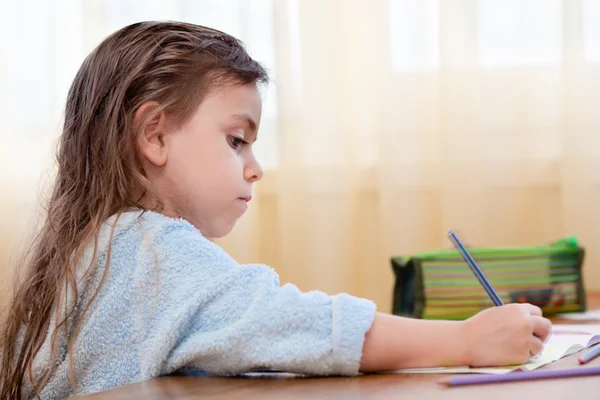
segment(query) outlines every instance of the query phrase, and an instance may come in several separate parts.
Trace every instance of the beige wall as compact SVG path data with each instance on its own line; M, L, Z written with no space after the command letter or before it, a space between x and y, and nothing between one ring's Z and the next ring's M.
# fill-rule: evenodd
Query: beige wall
M30 225L31 218L33 214L30 205L25 198L26 189L19 185L7 185L2 187L8 187L5 193L0 200L0 219L1 223L0 228L0 305L6 300L7 293L11 286L12 278L12 267L15 266L9 262L17 255L16 249L24 245L28 225Z
M53 137L49 135L41 140L18 139L18 134L3 141L7 146L0 146L0 186L1 190L0 199L0 301L6 293L6 288L11 280L9 267L11 259L19 253L16 249L26 245L28 239L35 231L35 225L40 214L41 197L47 192L52 180L52 157L54 145ZM6 133L0 131L0 135Z

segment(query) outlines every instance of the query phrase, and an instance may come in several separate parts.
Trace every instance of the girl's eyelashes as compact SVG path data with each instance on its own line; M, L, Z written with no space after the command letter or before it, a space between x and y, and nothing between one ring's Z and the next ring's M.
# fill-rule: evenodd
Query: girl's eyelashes
M233 136L228 136L228 140L230 145L233 149L239 149L239 147L249 143L239 137Z

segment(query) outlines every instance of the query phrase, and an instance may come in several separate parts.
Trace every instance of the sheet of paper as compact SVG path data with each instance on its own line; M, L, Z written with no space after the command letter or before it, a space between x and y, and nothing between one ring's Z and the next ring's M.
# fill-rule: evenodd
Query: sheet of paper
M560 332L564 331L571 332L580 332L589 333L595 335L600 335L600 324L554 324L552 328L553 332L559 331Z
M518 370L533 370L557 360L592 345L600 342L600 325L596 326L590 325L556 325L552 327L552 332L540 356L532 362L522 365L500 367L470 368L466 366L452 367L422 368L402 369L394 372L398 373L439 374L456 374L469 373L492 374L503 374Z
M563 319L571 320L576 321L600 321L600 310L590 310L580 313L571 313L557 314L556 317Z

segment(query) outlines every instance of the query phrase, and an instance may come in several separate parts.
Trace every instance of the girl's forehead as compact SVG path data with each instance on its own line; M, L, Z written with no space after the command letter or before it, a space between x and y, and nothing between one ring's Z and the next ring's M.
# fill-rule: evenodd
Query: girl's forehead
M211 90L203 99L199 105L197 112L209 111L212 112L218 112L234 116L238 119L242 120L246 120L250 119L251 123L257 124L256 118L258 118L261 110L262 102L260 92L255 84L247 85L231 85L225 86Z

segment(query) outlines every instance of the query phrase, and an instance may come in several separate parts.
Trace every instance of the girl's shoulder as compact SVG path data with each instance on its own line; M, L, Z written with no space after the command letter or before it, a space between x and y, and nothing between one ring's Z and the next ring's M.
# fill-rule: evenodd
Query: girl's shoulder
M143 254L156 254L172 258L179 258L186 257L194 259L201 257L207 259L221 259L227 263L231 263L231 259L221 247L205 237L194 225L182 218L174 218L153 211L133 210L112 217L106 222L106 226L115 228L112 241L113 245L118 244L129 248L133 247Z
M130 209L110 217L103 223L96 242L89 245L85 250L83 259L88 263L96 252L101 256L111 249L112 254L132 254L138 252L159 253L176 253L188 248L202 249L211 253L215 252L219 253L223 250L211 241L204 237L198 229L189 222L181 218L173 218L156 212L136 209Z
M198 239L205 239L198 229L185 219L181 218L173 218L157 212L135 209L131 209L121 213L112 216L104 223L103 230L108 231L113 231L113 236L123 234L127 232L142 232L144 236L148 236L155 240L172 232L179 231L183 231L187 232Z

